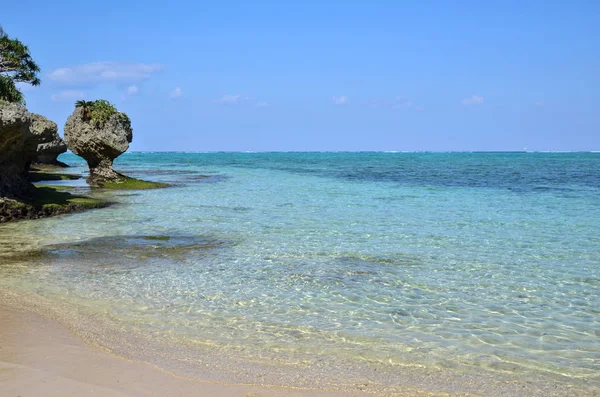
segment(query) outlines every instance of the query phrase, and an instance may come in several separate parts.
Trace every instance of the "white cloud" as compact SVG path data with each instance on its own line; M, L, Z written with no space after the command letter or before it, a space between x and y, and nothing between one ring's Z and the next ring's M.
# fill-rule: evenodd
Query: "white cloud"
M334 96L333 98L332 96L331 102L336 105L343 105L348 103L349 101L348 97L346 96Z
M474 105L480 105L484 103L484 99L482 96L476 95L474 95L469 98L466 98L461 101L462 104L467 106Z
M222 104L226 104L230 105L237 104L243 99L241 95L237 95L225 94L220 98L214 101L215 103Z
M139 86L135 85L130 85L130 86L126 88L126 89L121 97L122 100L125 100L129 98L138 94L140 90Z
M147 79L153 74L164 70L163 66L159 64L129 63L119 62L95 62L91 63L78 65L56 69L49 74L50 80L60 84L72 86L95 85L106 83L119 83L124 84L138 82Z
M179 98L183 95L182 89L180 87L176 87L176 88L172 90L169 96L170 99L174 99Z
M54 101L79 100L84 98L84 94L82 91L72 90L65 90L51 96L51 100Z
M261 107L269 107L269 104L266 102L257 102L255 106L260 108Z
M131 95L129 96L135 95L139 93L139 87L135 85L132 85L128 87L126 91L127 95Z

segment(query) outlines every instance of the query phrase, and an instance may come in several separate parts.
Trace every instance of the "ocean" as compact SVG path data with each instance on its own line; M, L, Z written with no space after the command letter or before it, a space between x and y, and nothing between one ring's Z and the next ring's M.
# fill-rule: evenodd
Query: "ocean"
M559 391L594 395L600 391L600 153L127 153L115 161L115 169L137 178L170 183L170 188L141 191L90 192L82 181L48 182L72 185L74 190L116 202L108 208L53 218L0 225L0 288L42 299L94 343L121 354L177 369L189 375L218 364L233 380L267 382L350 387L356 379L367 379L374 389L387 390L408 383L416 387L452 385L453 390L493 392L494 385L518 396L513 381L551 396L550 385ZM59 159L73 165L67 172L86 172L85 162L72 154Z

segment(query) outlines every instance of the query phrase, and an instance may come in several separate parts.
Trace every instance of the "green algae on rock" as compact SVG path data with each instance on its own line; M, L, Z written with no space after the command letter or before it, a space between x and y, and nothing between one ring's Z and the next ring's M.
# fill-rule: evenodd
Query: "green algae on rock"
M58 185L42 184L38 184L34 183L34 186L37 188L50 188L59 191L67 191L71 189L72 189L72 187L65 185Z
M129 177L120 174L119 173L120 177L114 181L98 182L98 187L107 189L122 190L140 190L155 189L169 187L170 185L165 183L145 181Z
M55 181L78 180L84 177L81 174L67 173L64 172L64 167L58 165L52 164L36 163L29 168L27 175L30 182Z
M28 172L29 181L34 182L47 181L70 180L77 180L82 178L82 176L77 174L55 173L38 170Z
M89 197L74 195L63 191L59 191L52 187L36 187L29 195L18 200L7 198L0 198L0 223L11 221L29 219L34 219L76 212L80 212L89 209L102 208L111 204L105 201Z

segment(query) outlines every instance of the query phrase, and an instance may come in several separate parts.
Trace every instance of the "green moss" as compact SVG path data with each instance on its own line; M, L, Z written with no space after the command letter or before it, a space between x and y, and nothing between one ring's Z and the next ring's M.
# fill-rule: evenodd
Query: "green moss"
M76 206L84 207L81 209L90 208L99 208L106 205L104 201L88 197L75 195L63 191L59 191L51 187L37 187L32 195L24 200L23 202L37 208L50 208Z
M2 198L0 198L0 223L5 222L24 219L33 219L97 208L107 207L110 203L97 199L89 197L74 195L63 191L59 191L51 187L43 186L45 187L36 187L29 195L18 200Z
M22 202L18 201L12 199L0 198L0 203L1 201L2 205L7 207L8 208L21 211L22 210L26 210L32 207Z
M30 168L30 171L39 172L52 172L63 173L67 167L62 166L53 164L38 163L34 163Z
M77 180L81 178L81 176L75 174L55 173L40 171L30 171L28 175L31 182L47 181L56 180Z
M99 183L99 187L107 189L122 190L142 190L164 188L170 186L170 185L163 183L155 182L151 182L123 176L118 181L112 182L103 182Z
M105 206L103 201L101 200L96 199L84 196L77 196L69 200L71 203L76 204L83 207L84 208L100 208L97 206Z
M58 185L40 184L35 184L33 185L37 188L51 188L55 190L61 191L62 190L63 191L68 190L73 188L69 186Z

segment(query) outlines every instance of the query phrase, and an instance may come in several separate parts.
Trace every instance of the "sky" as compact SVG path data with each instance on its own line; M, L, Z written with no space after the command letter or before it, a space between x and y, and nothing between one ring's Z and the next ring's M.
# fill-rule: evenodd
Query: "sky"
M557 151L600 150L600 1L376 1L167 1L40 1L22 0L3 3L0 23L8 35L23 41L42 70L40 87L22 86L29 110L49 117L62 128L77 99L107 99L130 116L135 135L130 151L466 151L522 150Z

